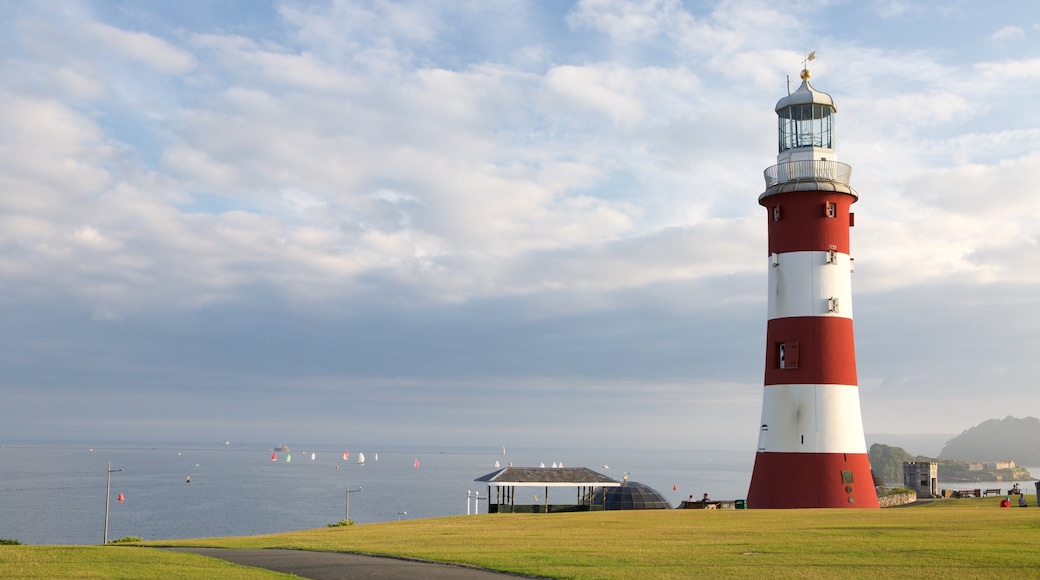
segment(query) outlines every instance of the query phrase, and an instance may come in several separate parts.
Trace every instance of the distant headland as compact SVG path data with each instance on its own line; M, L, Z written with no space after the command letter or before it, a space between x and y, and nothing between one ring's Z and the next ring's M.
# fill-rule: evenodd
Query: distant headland
M1004 420L992 419L968 429L945 443L938 457L914 456L899 447L876 443L870 447L869 455L872 468L876 476L887 482L901 481L903 477L902 463L913 461L928 461L938 463L940 480L966 482L983 481L1019 481L1035 479L1024 466L1040 466L1040 420L1031 416L1021 419L1008 416Z

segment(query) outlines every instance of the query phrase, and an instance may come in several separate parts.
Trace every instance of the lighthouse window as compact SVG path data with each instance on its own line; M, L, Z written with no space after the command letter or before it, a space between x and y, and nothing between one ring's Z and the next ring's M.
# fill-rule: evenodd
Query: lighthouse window
M831 202L827 202L825 206L825 213L826 217L835 218L837 213L837 208L836 203Z
M776 350L777 361L776 368L789 370L798 368L799 350L799 345L798 341L786 341L777 343Z
M779 132L779 148L781 152L793 148L811 146L825 148L832 148L833 123L832 116L833 110L830 105L814 104L792 105L778 112Z

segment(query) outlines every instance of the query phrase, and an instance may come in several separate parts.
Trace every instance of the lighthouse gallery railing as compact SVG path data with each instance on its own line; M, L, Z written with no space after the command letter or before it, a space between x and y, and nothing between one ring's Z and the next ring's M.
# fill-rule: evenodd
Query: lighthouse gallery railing
M813 160L803 160L783 163L772 166L763 171L767 189L782 183L804 181L826 181L839 183L848 186L850 182L852 169L850 165L835 161Z

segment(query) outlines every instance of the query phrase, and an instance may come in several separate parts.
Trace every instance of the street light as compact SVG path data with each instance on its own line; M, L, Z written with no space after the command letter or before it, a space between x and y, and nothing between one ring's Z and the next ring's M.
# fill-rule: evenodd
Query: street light
M124 471L120 468L115 470L111 469L111 463L109 462L107 474L106 499L105 517L104 536L103 544L107 544L109 513L110 495L111 473Z
M357 492L363 492L363 488L359 486L357 490L350 490L348 485L345 495L346 497L346 508L345 521L350 522L349 513L349 494Z
M402 515L407 515L407 512L405 511L401 511L403 512L398 512L398 521L400 521Z

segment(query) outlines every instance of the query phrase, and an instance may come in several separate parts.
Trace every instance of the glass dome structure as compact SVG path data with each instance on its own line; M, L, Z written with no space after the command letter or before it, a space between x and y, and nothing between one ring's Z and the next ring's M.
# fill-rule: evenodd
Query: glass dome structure
M603 505L605 510L631 510L654 509L668 509L673 508L668 500L660 493L647 485L633 481L623 481L619 487L597 488L593 491L592 505Z

